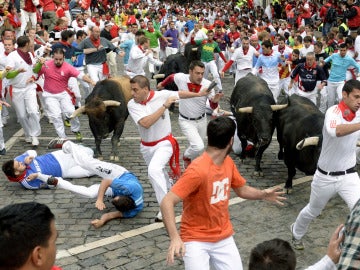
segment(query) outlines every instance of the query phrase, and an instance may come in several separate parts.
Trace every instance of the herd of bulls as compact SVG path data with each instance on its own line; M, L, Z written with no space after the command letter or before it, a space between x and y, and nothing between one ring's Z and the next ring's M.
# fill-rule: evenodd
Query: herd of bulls
M288 169L288 176L285 186L288 192L292 189L292 180L296 172L296 168L309 175L315 172L321 148L321 138L324 116L311 101L305 98L295 95L285 97L276 104L272 94L265 81L249 73L247 76L239 80L233 90L230 101L231 110L236 119L238 128L237 133L242 145L242 149L246 149L247 142L250 141L254 143L256 151L255 158L256 162L255 169L255 175L262 175L260 164L263 153L270 143L275 129L277 130L277 137L280 147L278 158L283 159ZM85 106L78 109L73 116L83 113L88 115L90 127L94 137L96 146L95 156L101 159L102 155L100 146L102 139L106 139L112 131L112 152L110 156L110 160L119 160L118 153L118 143L128 116L127 103L131 97L129 78L124 77L113 79L108 79L97 83L92 93L87 97ZM188 44L185 50L186 57L180 53L170 56L159 71L158 82L162 81L161 77L165 77L173 73L181 72L188 73L189 59L199 59L199 52ZM240 154L241 159L245 159L245 151ZM176 84L170 90L177 90Z

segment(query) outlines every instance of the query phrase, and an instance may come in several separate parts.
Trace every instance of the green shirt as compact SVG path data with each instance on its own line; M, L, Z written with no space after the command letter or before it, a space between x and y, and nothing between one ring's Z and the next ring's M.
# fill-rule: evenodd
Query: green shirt
M159 46L158 39L162 37L162 35L159 31L155 30L154 32L150 32L147 30L145 30L145 36L150 39L150 48L157 48Z
M214 53L220 53L221 51L219 47L217 42L214 41L210 43L206 40L206 44L204 41L205 40L196 40L196 45L198 45L202 44L201 59L202 62L209 62L213 60L215 60Z

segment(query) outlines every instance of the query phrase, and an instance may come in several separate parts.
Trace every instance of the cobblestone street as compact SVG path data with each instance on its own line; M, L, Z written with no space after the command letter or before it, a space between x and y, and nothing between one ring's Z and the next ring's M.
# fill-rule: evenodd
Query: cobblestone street
M102 213L95 208L95 200L80 197L67 191L58 189L33 191L23 189L16 183L8 182L3 174L0 189L0 206L18 202L33 201L47 204L55 214L57 228L59 232L57 257L56 264L67 270L85 269L89 270L102 269L157 269L183 269L182 260L177 260L175 265L167 266L165 261L169 240L162 223L154 223L155 216L159 210L154 193L147 176L147 169L139 150L139 136L135 125L129 116L121 139L120 154L120 164L137 175L144 189L144 210L137 216L131 219L113 220L100 229L93 228L90 223L92 219L100 217ZM291 238L289 227L301 209L307 204L310 192L311 177L306 177L301 172L297 172L293 193L289 195L283 207L260 201L242 201L234 196L230 210L235 231L235 238L246 270L250 250L259 242L277 237L287 240ZM322 215L311 224L308 233L304 238L305 250L297 252L298 262L298 269L303 269L319 260L326 253L328 241L331 234L338 224L345 222L348 212L347 205L337 196L327 206ZM264 154L262 165L265 177L254 177L252 174L255 162L253 158L241 163L239 158L232 155L241 173L248 181L249 185L261 188L284 184L287 176L287 170L285 164L277 159L278 144L274 136L273 141ZM12 158L31 148L25 143L20 126L16 121L16 116L12 113L9 123L4 129L8 153L0 158L1 162ZM49 141L57 135L53 127L44 116L41 121L42 129L38 154L44 154ZM81 131L84 137L83 144L90 147L95 146L88 124L87 117L83 115L80 119L82 124ZM172 115L173 133L178 140L182 154L187 144L179 129L177 120L178 113L176 109ZM233 79L228 76L223 81L225 97L221 107L228 109L228 102L232 89ZM72 183L88 185L101 181L98 177L80 179L73 179ZM111 147L109 138L102 143L104 158L107 162ZM112 208L111 202L106 202L107 212ZM69 129L67 129L70 139L75 140ZM177 207L177 215L181 215L181 208Z

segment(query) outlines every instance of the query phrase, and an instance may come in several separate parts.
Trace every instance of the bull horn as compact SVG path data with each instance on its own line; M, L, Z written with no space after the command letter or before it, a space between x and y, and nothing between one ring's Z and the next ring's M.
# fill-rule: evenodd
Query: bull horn
M106 100L104 101L103 101L105 105L105 107L112 106L120 106L121 103L119 101L111 100Z
M191 49L193 50L191 51L198 51L198 48L196 47Z
M277 111L285 108L289 105L287 104L282 104L278 105L271 105L272 112L273 111Z
M298 150L302 150L304 147L314 145L318 145L319 139L318 135L313 137L309 137L302 140L296 145L296 149Z
M360 147L360 141L357 141L357 142L356 146L359 147Z
M70 118L74 118L81 114L85 112L85 106L81 106L81 107L75 110L70 117Z
M165 74L157 74L153 76L153 79L160 79L165 78Z
M253 111L253 107L241 107L243 108L239 108L238 111L240 113L252 113Z

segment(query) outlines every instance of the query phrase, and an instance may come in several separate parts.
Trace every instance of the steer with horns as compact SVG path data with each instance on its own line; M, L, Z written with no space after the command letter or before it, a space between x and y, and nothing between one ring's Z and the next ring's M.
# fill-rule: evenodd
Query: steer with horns
M82 113L88 114L90 128L95 139L96 148L94 153L97 158L102 158L102 152L100 147L102 140L107 138L112 131L113 133L111 140L112 146L112 150L110 156L110 160L119 160L118 151L118 144L124 128L125 122L128 116L127 104L131 97L130 79L126 76L112 79L106 79L97 83L92 92L86 99L85 105L76 110L71 117L74 117Z
M260 166L262 155L271 142L272 137L275 127L276 117L275 112L284 108L287 106L286 104L276 105L273 95L266 82L262 79L250 73L243 78L237 81L230 99L231 110L236 119L237 125L237 134L241 142L242 148L243 149L240 155L241 160L245 158L245 151L247 144L247 140L253 142L256 149L255 158L256 162L254 175L259 176L264 176Z

